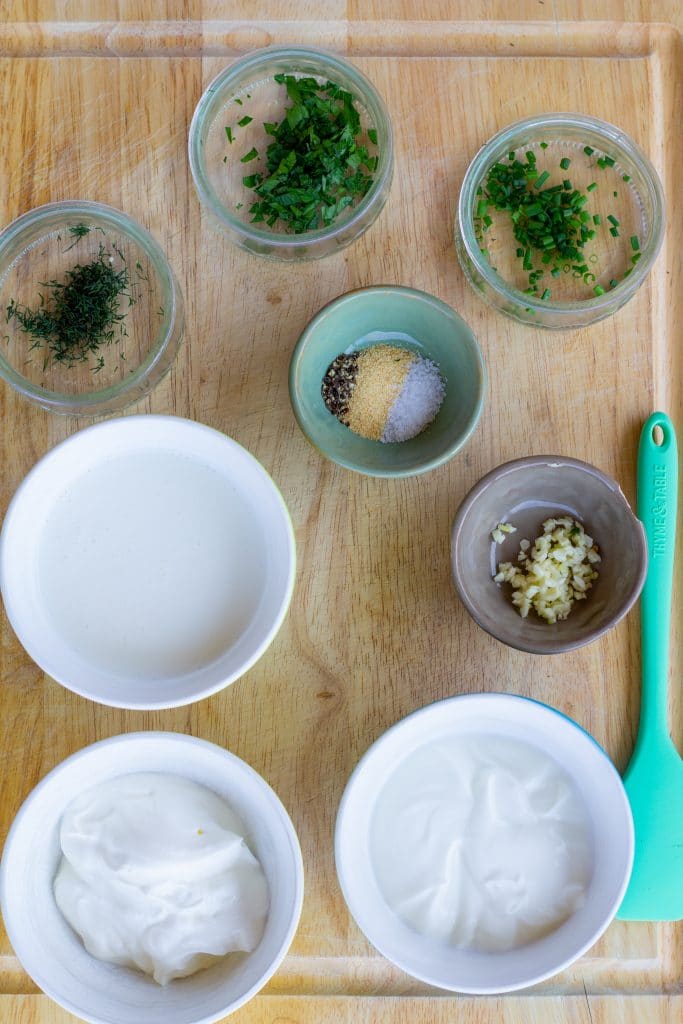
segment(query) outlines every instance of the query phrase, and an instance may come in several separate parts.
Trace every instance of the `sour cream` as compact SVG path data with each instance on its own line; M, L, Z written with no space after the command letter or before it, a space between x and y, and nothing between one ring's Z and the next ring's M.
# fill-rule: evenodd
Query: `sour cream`
M187 779L164 773L131 773L93 787L74 800L64 813L60 830L62 857L54 883L55 900L63 916L81 937L88 952L100 960L143 970L161 984L193 973L232 951L252 951L263 935L269 904L268 886L262 868L245 841L245 828L236 814L218 795Z
M371 823L370 844L373 869L384 899L400 919L420 933L444 943L484 952L501 952L525 945L556 929L584 903L593 870L592 833L586 810L569 776L550 756L522 741L491 736L459 736L429 744L409 755L381 789Z

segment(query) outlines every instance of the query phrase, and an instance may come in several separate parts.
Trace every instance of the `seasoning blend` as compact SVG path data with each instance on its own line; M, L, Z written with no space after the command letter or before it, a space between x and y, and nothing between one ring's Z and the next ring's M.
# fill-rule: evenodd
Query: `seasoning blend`
M323 379L321 391L325 403L330 412L355 433L368 439L389 443L405 442L421 433L436 417L444 398L445 386L437 364L407 348L388 344L378 344L350 353L342 353L332 362Z

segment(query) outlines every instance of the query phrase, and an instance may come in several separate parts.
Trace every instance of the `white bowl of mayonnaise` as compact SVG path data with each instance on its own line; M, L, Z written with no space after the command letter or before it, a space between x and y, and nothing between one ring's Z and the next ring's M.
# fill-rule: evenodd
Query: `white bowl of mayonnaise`
M230 437L205 425L179 417L140 415L106 421L77 432L47 453L28 474L11 500L0 534L0 587L7 616L26 651L45 672L74 692L103 704L130 709L153 709L179 706L210 696L244 674L264 654L284 620L294 588L295 542L289 511L275 483L255 457Z
M632 815L620 777L604 751L582 728L559 712L534 700L506 694L480 694L449 698L417 711L388 730L363 756L346 787L338 813L335 841L336 866L341 888L353 917L372 944L395 965L430 985L468 994L495 994L526 988L557 974L581 956L601 936L617 912L631 874L634 844Z
M48 996L82 1020L103 1024L211 1024L240 1007L261 989L283 960L297 928L303 900L303 865L297 836L284 806L260 775L239 758L212 743L177 733L150 732L116 736L85 748L60 763L29 794L9 831L0 866L0 901L8 937L25 970Z

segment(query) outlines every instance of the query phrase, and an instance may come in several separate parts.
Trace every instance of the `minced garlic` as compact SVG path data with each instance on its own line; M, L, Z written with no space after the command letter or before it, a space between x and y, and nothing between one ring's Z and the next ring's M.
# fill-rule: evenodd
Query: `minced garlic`
M499 544L505 540L505 535L516 532L516 527L515 527L508 523L499 523L491 533L491 536L494 541Z
M521 616L526 618L532 607L540 618L551 624L566 619L575 601L584 600L598 574L595 565L601 560L597 547L579 522L568 516L547 519L543 524L543 534L535 540L532 548L527 540L521 542L517 565L507 562L499 564L494 580L498 583L508 582L513 589L512 602L518 609Z

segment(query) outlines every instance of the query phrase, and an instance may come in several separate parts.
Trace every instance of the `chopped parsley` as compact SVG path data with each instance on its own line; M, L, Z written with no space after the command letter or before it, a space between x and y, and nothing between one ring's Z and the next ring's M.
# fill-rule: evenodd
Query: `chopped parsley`
M378 155L371 155L363 141L360 117L352 94L330 81L322 84L312 77L299 78L288 74L277 74L274 81L285 86L289 102L279 123L266 122L263 129L272 140L266 148L264 169L243 178L243 186L254 191L257 197L250 207L251 223L264 223L271 227L278 223L295 234L331 225L341 212L366 194L371 186L378 161ZM369 144L377 146L377 131L369 127L367 137ZM244 164L257 158L259 154L255 148L240 159Z

